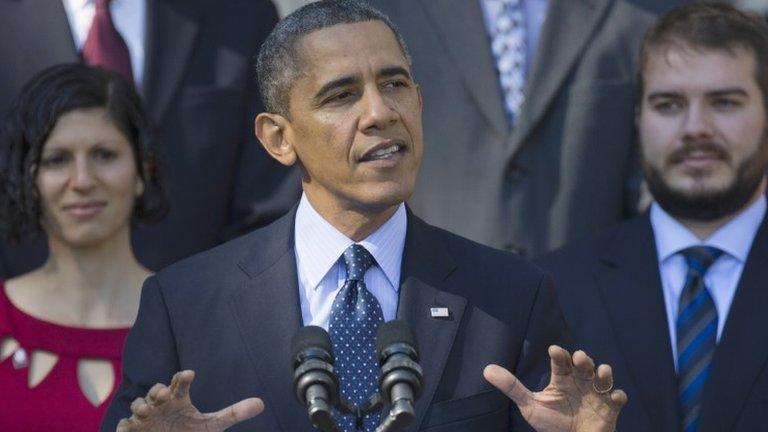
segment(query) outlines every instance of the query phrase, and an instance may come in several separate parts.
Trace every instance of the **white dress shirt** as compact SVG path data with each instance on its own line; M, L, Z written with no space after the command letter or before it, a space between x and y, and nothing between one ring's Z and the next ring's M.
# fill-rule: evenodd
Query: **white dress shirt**
M355 242L340 232L315 211L306 196L302 195L296 214L295 225L295 249L301 310L304 325L317 325L327 330L334 300L346 280L346 270L342 256L343 252ZM399 284L407 224L406 207L402 203L392 217L373 233L357 243L365 247L372 255L377 263L366 272L364 280L366 287L380 303L385 321L394 320L397 311Z
M685 259L679 252L691 246L713 246L723 251L722 255L710 266L704 277L704 282L714 302L718 317L717 340L719 341L743 270L756 233L766 214L766 198L762 196L738 215L703 241L697 238L692 232L661 208L656 202L652 203L650 218L655 238L673 357L677 369L676 324L679 302L688 269Z
M136 87L140 88L143 78L145 51L146 5L146 0L111 0L110 5L110 11L115 27L125 41L130 54L133 77ZM95 14L95 0L62 0L66 12L76 47L81 52Z

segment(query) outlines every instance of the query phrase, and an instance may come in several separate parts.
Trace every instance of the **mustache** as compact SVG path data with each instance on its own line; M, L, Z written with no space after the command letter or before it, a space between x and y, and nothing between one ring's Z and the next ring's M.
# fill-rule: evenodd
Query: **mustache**
M730 160L731 156L729 152L721 144L711 141L705 141L700 140L696 141L688 141L684 142L682 147L671 153L668 157L668 162L672 164L676 164L681 162L687 158L693 153L700 152L713 154L718 158L725 161Z

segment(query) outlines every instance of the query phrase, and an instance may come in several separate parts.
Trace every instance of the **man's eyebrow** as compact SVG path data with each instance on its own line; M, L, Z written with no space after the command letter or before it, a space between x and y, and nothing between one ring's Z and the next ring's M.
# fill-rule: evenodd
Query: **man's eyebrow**
M410 80L412 79L411 75L405 68L398 66L393 66L391 67L387 67L380 70L378 75L381 77L387 78L396 76L401 75Z
M346 76L331 81L322 86L315 94L314 99L321 99L327 94L338 88L345 87L355 83L358 79L353 76Z
M735 96L748 96L748 93L743 88L737 87L729 88L714 90L716 91L707 92L707 95L711 97Z
M659 92L654 92L650 94L645 98L649 100L660 99L679 98L683 98L684 96L682 93L673 91L661 91Z
M725 88L705 92L708 97L738 96L748 96L748 93L743 88L737 87ZM683 93L672 91L661 91L659 92L650 93L647 97L648 100L667 98L683 98L685 97Z

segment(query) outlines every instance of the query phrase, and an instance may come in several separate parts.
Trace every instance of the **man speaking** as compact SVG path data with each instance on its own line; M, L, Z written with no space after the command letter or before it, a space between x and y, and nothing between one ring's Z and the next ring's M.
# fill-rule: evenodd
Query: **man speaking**
M385 16L363 3L341 0L312 3L282 20L263 45L258 61L259 82L268 112L256 116L255 129L267 152L284 165L300 165L304 195L296 208L274 224L163 270L145 282L138 318L126 342L122 383L102 425L102 431L204 431L223 430L296 432L313 430L304 407L293 398L289 339L303 325L319 325L330 333L342 395L358 407L377 388L378 372L373 344L378 326L397 317L409 323L420 347L424 384L409 431L492 431L529 430L528 422L537 431L612 431L626 394L614 389L610 366L597 367L583 351L572 354L554 345L564 343L564 322L549 279L532 265L511 254L490 249L431 226L412 215L403 203L412 193L422 153L421 95L412 78L405 43ZM336 418L343 431L373 431L382 419L378 412L361 418L338 414ZM548 387L536 394L527 389L539 388L550 364L552 372Z

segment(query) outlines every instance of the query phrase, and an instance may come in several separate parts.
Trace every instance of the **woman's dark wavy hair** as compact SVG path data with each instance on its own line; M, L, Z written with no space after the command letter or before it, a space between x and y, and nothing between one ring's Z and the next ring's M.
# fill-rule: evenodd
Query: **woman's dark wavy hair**
M11 244L17 243L27 236L42 233L41 210L36 182L37 173L43 147L60 116L73 110L93 108L105 108L114 125L126 136L131 144L138 173L144 184L144 193L136 199L132 221L137 222L153 222L162 218L168 212L168 197L158 169L158 161L155 154L156 142L156 133L132 85L117 73L105 69L76 64L62 64L45 69L32 78L22 89L6 119L0 138L0 219L3 236Z

